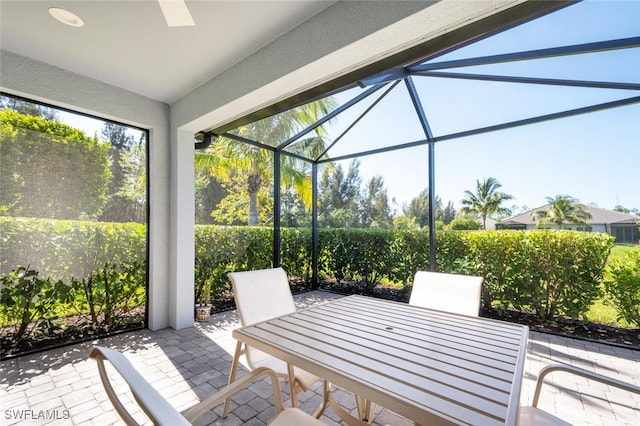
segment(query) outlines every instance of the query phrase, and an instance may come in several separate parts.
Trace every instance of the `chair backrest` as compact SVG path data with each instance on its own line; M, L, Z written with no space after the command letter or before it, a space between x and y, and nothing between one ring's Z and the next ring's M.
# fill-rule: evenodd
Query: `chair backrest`
M413 305L455 313L473 316L478 316L480 307L481 289L483 277L422 271L418 271L415 276L409 303Z
M228 275L233 285L234 295L238 313L242 326L250 325L259 322L294 312L296 309L286 273L281 267L277 268L228 273ZM262 360L271 356L263 352L247 346L247 361L252 369Z
M233 286L236 305L241 324L245 326L290 313L296 310L286 273L281 267L277 268L239 272L233 272L228 274Z
M90 357L96 359L101 379L107 394L117 412L129 426L139 424L127 410L112 387L104 362L106 360L110 362L130 387L132 393L140 406L154 424L169 425L190 425L186 418L181 415L175 408L150 385L123 354L117 351L102 347L95 346L90 351Z

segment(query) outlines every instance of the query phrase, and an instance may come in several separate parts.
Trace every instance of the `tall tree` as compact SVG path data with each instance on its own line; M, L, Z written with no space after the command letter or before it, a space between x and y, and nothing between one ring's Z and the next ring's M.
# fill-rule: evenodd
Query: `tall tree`
M408 205L404 205L402 209L404 215L409 221L413 221L419 225L419 227L427 227L429 223L429 193L428 188L425 188L419 195L411 200ZM443 205L442 199L437 195L434 202L435 214L435 220L444 222L442 224L449 224L455 217L456 213L452 203L450 200L445 208Z
M361 198L361 219L363 227L367 228L371 227L380 228L391 228L393 223L392 218L391 209L386 189L384 185L384 180L381 176L377 175L369 180L365 186L364 192Z
M213 177L208 169L200 167L196 167L195 194L196 209L195 210L196 224L212 224L216 223L212 217L211 213L225 196L229 195L219 181Z
M560 228L566 223L570 223L578 225L586 225L586 221L592 217L583 204L580 204L578 200L568 195L557 195L554 197L548 197L546 198L550 205L548 209L534 211L531 218L536 221L538 226L552 223L556 225Z
M196 165L208 167L212 175L220 180L229 182L241 176L245 180L244 184L249 197L248 225L259 225L259 209L258 194L264 183L273 178L273 154L269 150L221 136L214 145L203 152L196 153ZM335 102L331 97L320 100L241 127L234 132L238 135L271 146L276 146L285 141L320 118L334 108ZM311 204L311 180L307 164L293 156L281 155L281 181L285 189L292 187L308 208ZM326 145L323 129L319 127L299 141L291 145L288 149L298 154L316 156L323 152Z
M61 219L94 219L100 215L105 203L108 181L110 175L108 154L109 144L99 142L96 137L89 137L80 130L54 120L47 120L39 116L18 113L9 109L2 109L0 115L0 212L14 216L37 217Z
M461 200L463 213L471 213L479 215L482 219L483 229L486 229L486 219L493 214L498 214L511 215L511 209L502 206L503 202L513 199L513 196L500 191L501 185L495 178L489 177L480 182L478 179L476 182L476 189L475 193L468 190L464 191L465 197Z
M101 140L111 143L111 148L109 152L110 160L111 177L108 190L107 202L103 211L101 219L107 221L127 221L132 220L127 214L131 209L130 202L127 198L122 196L121 192L127 178L123 165L122 158L124 154L129 152L131 148L136 142L134 136L129 133L129 128L112 122L105 122L104 126L101 131Z
M411 200L408 205L404 205L402 209L403 210L403 214L409 221L413 220L421 227L427 226L429 222L429 196L428 189L425 189L416 197Z
M140 223L146 222L147 186L146 153L146 136L143 132L139 141L131 146L120 154L120 167L123 173L123 180L120 188L116 195L122 200L125 201L124 205L125 209L122 213L127 221L134 221Z
M330 167L324 169L319 185L320 218L323 226L334 227L360 227L360 200L361 196L360 192L361 178L359 174L359 161L353 159L346 174L340 164Z
M446 207L442 208L438 208L436 211L436 220L441 220L444 225L448 225L456 216L456 211L452 202L453 201L449 201ZM439 198L437 197L436 201L436 205L438 204Z
M0 96L0 106L12 110L21 114L41 117L46 120L58 121L58 111L55 109L31 102L10 96Z

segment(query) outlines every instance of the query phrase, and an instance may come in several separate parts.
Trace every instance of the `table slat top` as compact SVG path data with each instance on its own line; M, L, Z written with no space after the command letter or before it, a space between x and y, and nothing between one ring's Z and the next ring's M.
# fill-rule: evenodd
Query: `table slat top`
M515 422L528 330L526 326L426 309L405 304L360 296L350 296L284 316L235 330L235 338L328 380L420 423L437 422L464 424L505 424Z

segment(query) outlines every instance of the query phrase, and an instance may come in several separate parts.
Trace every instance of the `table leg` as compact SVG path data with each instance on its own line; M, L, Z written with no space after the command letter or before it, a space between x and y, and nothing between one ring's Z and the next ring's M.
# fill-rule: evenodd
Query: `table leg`
M290 393L292 402L292 406L293 408L297 408L298 406L297 389L294 369L293 365L289 364L287 364L287 368L288 372L289 380Z

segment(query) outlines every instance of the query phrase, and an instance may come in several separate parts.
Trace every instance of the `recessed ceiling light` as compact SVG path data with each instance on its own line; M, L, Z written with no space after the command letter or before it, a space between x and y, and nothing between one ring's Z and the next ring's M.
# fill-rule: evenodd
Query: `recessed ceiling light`
M85 25L82 19L73 13L65 9L53 7L48 10L50 15L57 20L67 25L75 27L81 27Z

